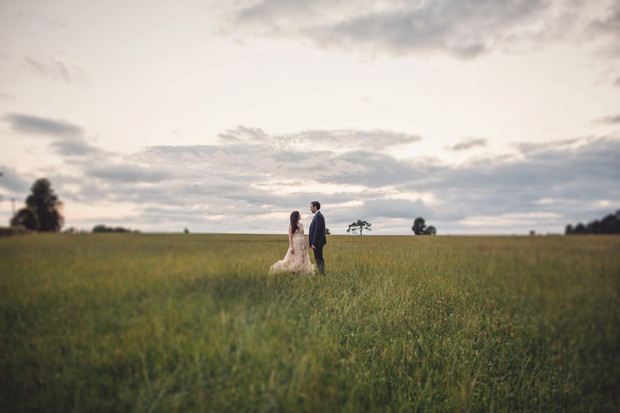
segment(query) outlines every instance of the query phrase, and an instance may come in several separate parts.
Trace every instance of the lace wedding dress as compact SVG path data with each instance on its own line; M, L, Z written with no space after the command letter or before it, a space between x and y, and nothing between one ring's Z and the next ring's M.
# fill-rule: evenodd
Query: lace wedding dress
M281 260L272 265L270 269L270 274L285 272L299 273L314 274L315 265L310 262L308 253L308 249L306 240L304 236L304 231L303 224L298 223L299 229L293 234L292 241L294 251L292 254L289 248L283 260Z

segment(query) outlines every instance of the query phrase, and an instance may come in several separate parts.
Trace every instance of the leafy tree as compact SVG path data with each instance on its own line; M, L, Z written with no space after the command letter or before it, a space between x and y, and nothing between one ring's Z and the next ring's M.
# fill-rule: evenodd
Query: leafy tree
M108 233L112 232L117 233L129 233L133 232L129 229L121 227L108 227L103 224L99 224L99 225L94 226L92 230L93 233Z
M585 234L586 232L586 228L582 223L578 223L574 229L573 234Z
M570 224L565 227L565 235L580 234L620 234L620 210L618 210L613 214L609 214L600 220L597 219L586 224L579 223L574 227Z
M21 226L27 229L34 230L38 230L39 226L39 221L37 216L34 210L30 208L21 208L15 215L11 220L10 223L11 226Z
M329 228L326 228L326 235L331 235L331 233Z
M425 223L425 219L421 217L419 217L415 219L411 228L415 235L424 235L424 230L426 225Z
M64 218L61 213L63 204L58 198L51 187L50 181L44 177L35 181L31 188L32 193L26 198L26 208L20 209L16 215L11 221L11 225L22 225L29 229L45 232L58 232L64 223Z
M355 234L359 231L359 235L363 235L363 230L365 229L369 231L371 230L371 228L372 224L362 220L359 220L349 225L347 232L351 232Z
M598 219L587 224L586 229L588 233L593 234L600 234L601 232L601 223Z
M420 217L419 217L415 219L411 228L415 235L436 235L436 228L433 226L426 227L425 220L424 218Z
M601 220L601 233L606 234L620 234L620 209L614 214L610 214Z

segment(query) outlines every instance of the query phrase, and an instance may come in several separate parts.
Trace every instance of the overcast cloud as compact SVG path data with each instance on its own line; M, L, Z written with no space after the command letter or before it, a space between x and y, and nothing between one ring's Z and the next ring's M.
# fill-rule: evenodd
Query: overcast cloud
M620 115L617 115L613 116L608 116L601 118L596 121L596 123L607 124L613 125L618 124L620 123Z
M30 134L36 134L46 136L71 137L79 136L83 133L83 129L79 126L66 121L46 118L31 115L11 113L4 116L4 120L8 122L14 131Z
M473 231L471 225L477 225L476 232L495 233L517 228L559 232L565 224L601 216L620 204L620 139L613 137L576 138L550 144L520 143L514 156L479 159L459 166L450 166L433 159L399 160L385 151L390 147L370 146L375 150L362 150L369 136L385 137L393 135L395 143L415 143L422 139L387 131L303 131L290 136L274 135L258 129L240 127L219 135L220 143L216 145L188 146L154 146L130 155L108 155L104 162L75 160L71 151L63 153L68 165L79 168L82 179L49 176L61 199L85 203L131 203L136 205L131 214L111 220L101 217L99 221L141 228L157 222L161 229L178 230L187 227L194 231L223 232L271 232L286 225L287 216L294 209L306 214L310 201L320 200L332 233L344 233L349 223L360 218L375 223L375 233L407 233L414 218L421 216L441 232L460 233ZM24 190L35 176L21 176L9 168L0 184L9 191ZM336 143L333 149L323 147L314 151L312 141L319 146L333 137L346 136L350 149ZM94 152L100 150L89 144Z
M482 147L486 146L487 142L487 140L485 139L479 138L477 139L468 139L453 146L450 148L454 151L462 151L470 149L476 147Z
M577 24L583 1L521 0L512 1L494 0L463 1L455 0L415 1L411 2L393 1L353 3L326 0L310 2L303 2L295 0L262 0L237 9L232 20L233 27L245 29L251 33L272 37L294 37L310 39L319 47L362 52L374 55L408 55L421 52L444 52L460 58L473 58L493 50L519 47L524 44L530 47L543 40L548 41L558 36L565 36L573 30L593 36L609 35L617 37L618 11L610 10L608 16L590 21L585 28Z
M101 149L89 143L85 140L81 138L75 138L77 139L65 140L60 140L54 141L50 144L50 148L56 153L62 156L76 156L80 157L89 156L99 156L104 153Z

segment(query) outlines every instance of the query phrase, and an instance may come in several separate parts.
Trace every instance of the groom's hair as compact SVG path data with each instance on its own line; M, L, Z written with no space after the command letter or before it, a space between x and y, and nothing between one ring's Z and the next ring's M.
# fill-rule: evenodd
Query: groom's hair
M311 204L312 205L316 207L318 211L319 209L320 211L320 202L316 201L312 201Z

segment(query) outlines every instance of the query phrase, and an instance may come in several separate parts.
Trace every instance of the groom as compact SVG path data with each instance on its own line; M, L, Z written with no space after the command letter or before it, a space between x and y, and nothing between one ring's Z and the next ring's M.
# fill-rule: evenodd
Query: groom
M320 203L317 201L312 201L310 207L310 209L314 216L311 223L309 231L309 243L314 252L315 260L320 273L323 275L325 274L325 266L323 258L323 248L326 243L326 231L325 220L320 211Z

